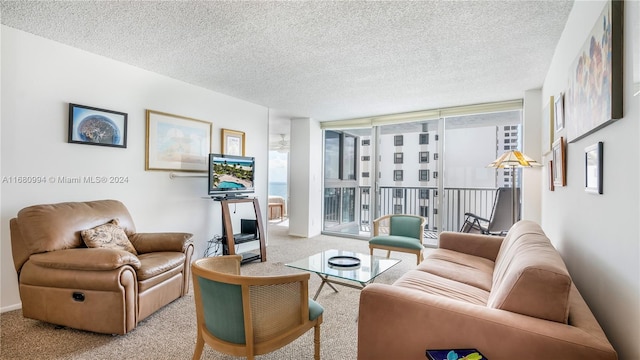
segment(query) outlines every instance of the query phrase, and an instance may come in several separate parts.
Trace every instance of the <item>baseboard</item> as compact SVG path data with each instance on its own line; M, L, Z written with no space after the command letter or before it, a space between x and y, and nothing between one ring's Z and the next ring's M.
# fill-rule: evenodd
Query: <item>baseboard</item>
M16 310L21 309L22 306L21 303L17 303L19 304L16 304L5 307L0 308L0 313L2 313Z

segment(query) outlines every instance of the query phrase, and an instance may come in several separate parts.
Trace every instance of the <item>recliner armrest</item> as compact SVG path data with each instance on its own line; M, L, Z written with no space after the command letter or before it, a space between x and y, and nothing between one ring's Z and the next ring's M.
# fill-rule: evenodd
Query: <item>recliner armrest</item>
M168 251L181 252L186 252L189 246L192 245L192 240L193 234L187 233L136 233L129 237L130 240L138 253L142 254L144 253Z
M112 270L126 265L130 265L138 270L141 266L139 259L133 254L123 250L110 249L104 248L75 248L73 249L59 250L31 255L29 259L33 263L42 267L70 270Z

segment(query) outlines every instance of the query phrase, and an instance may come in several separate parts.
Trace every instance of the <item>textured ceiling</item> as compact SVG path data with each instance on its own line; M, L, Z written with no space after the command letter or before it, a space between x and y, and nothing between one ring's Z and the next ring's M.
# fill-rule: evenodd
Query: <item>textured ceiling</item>
M180 80L268 107L288 117L311 117L320 121L342 119L522 98L525 90L541 87L573 1L410 1L332 1L328 2L180 1L82 1L78 2L0 1L3 24Z

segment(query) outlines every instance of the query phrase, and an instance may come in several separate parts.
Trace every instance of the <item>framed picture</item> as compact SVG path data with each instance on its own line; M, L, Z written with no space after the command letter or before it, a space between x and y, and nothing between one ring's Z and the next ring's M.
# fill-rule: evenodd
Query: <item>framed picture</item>
M579 52L570 69L569 87L566 94L565 103L568 141L573 142L598 130L623 116L623 13L624 1L610 1L606 3L599 17L594 24L591 32Z
M599 194L603 194L603 142L599 142L585 148L585 191L590 193Z
M549 103L544 107L543 112L543 141L542 139L543 147L543 154L547 154L551 151L554 138L554 125L555 127L554 118L554 111L555 111L553 106L554 102L554 96L550 96Z
M554 191L555 189L554 185L553 170L553 160L550 160L549 163L548 171L549 173L549 189L550 191Z
M244 156L245 154L245 134L244 132L226 129L222 129L221 138L221 154L231 155Z
M554 117L555 121L554 130L557 133L565 127L564 116L564 94L561 93L556 97L554 105Z
M146 155L145 170L167 170L197 172L208 172L208 156L211 151L212 124L209 122L151 110L146 110Z
M561 138L554 142L552 152L552 169L553 183L554 187L557 186L566 186L565 152L565 148L564 137L559 137Z
M69 103L69 117L68 142L84 144L126 148L127 144L127 114L120 112Z

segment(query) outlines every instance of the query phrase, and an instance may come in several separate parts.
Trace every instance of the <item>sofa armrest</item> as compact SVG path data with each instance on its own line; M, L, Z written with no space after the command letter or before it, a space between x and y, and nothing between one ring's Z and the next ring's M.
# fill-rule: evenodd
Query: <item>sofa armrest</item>
M577 327L465 302L398 286L374 283L367 286L361 291L358 320L358 360L388 359L425 360L425 349L477 348L489 359L598 359L615 360L618 355L606 339L584 328Z
M42 267L69 270L79 270L96 271L112 270L126 265L130 265L138 270L141 266L139 259L132 253L122 250L103 248L77 248L54 251L31 255L29 260L35 264Z
M190 245L192 245L192 240L193 235L189 233L136 233L129 237L130 240L138 253L142 254L146 253L167 251L178 252L187 252Z
M439 236L439 247L467 254L486 258L490 260L495 261L504 237L498 236L442 231Z

